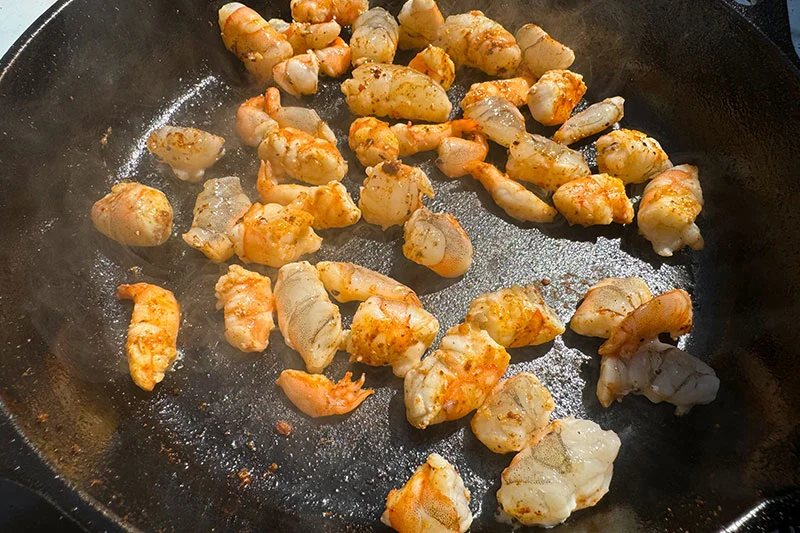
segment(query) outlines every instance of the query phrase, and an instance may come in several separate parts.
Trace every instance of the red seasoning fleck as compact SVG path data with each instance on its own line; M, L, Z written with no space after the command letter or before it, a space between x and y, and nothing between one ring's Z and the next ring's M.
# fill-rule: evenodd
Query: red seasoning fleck
M40 413L37 417L36 419L38 423L44 423L48 421L49 415L48 413Z
M277 433L283 436L289 436L293 429L292 425L287 422L283 420L278 420L275 425L275 429Z

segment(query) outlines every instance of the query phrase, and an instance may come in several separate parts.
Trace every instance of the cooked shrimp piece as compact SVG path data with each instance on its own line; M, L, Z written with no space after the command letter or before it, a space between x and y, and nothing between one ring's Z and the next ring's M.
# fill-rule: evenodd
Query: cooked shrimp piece
M343 76L349 69L351 65L351 49L342 38L337 37L330 45L324 48L312 51L320 61L319 67L322 74L328 77L337 78Z
M506 76L514 73L520 62L521 52L513 35L495 21L487 17L480 11L470 11L470 12L447 17L443 25L439 28L437 41L433 44L445 49L457 66L463 65L479 69L492 76Z
M435 0L407 0L403 5L398 15L399 27L399 46L402 50L424 48L436 40L439 29L444 23L444 18L437 5Z
M505 453L521 451L548 424L555 405L550 393L533 373L523 372L511 378L499 382L483 405L479 407L471 422L471 428L476 437L492 451L496 453Z
M495 80L472 84L470 88L460 103L460 107L464 110L470 106L491 96L505 99L517 107L525 105L530 86L528 80L522 77L518 77L509 79Z
M352 373L348 371L338 383L333 382L325 376L320 374L311 374L297 370L283 370L276 383L284 392L288 398L300 411L314 418L336 415L342 415L350 412L359 406L365 399L374 393L374 389L362 389L365 379L364 373L358 381L351 381Z
M626 129L620 129L602 136L596 141L597 153L597 162L600 172L609 174L620 179L626 184L643 182L671 168L672 164L658 141L639 131Z
M669 257L686 245L695 250L702 250L705 242L695 221L703 206L703 196L698 177L698 168L690 165L680 165L664 172L656 177L646 186L639 208L637 220L640 234L652 243L654 251L659 255Z
M547 71L561 69L568 69L575 60L574 52L568 47L555 40L542 29L534 24L526 24L516 31L516 39L521 51L520 71L524 75L529 75L536 79L543 76Z
M325 139L318 138L304 131L289 127L273 130L259 143L258 152L261 160L269 163L268 171L279 182L284 175L314 185L323 185L331 181L339 181L347 174L347 164L335 144Z
M666 332L675 339L682 335L690 332L692 328L692 303L688 293L680 289L675 289L647 301L626 316L619 323L612 331L607 341L601 345L598 351L603 356L628 358L639 350L643 344L657 338L659 334Z
M315 137L326 140L335 145L337 141L335 135L329 126L313 109L293 106L281 106L280 91L274 87L269 87L264 95L263 108L281 129L289 127L304 131Z
M360 15L353 24L353 30L350 42L352 64L356 67L366 62L370 62L392 64L396 52L398 40L398 24L392 15L384 9L379 7L374 7Z
M341 88L352 113L359 115L386 116L392 118L439 123L446 121L453 107L444 89L431 78L412 68L396 65L368 63L355 69L352 73L352 78L344 81Z
M517 135L525 132L525 118L513 103L501 97L490 96L471 105L464 110L464 117L474 119L480 127L480 132L490 139L505 147L509 147Z
M330 364L341 343L342 335L341 315L338 307L330 301L316 269L306 261L286 264L279 271L275 286L274 295L279 327L286 343L289 347L299 352L305 363L308 372L319 373Z
M570 418L553 421L536 441L516 455L501 475L501 487L497 493L497 499L503 511L524 525L551 527L562 523L575 511L596 505L608 491L613 473L613 464L621 445L619 437L611 430L604 430L593 421Z
M267 111L267 99L263 94L255 97L250 98L240 105L237 111L236 124L237 133L246 145L256 147L269 132L276 130L280 127Z
M409 62L408 66L428 76L439 84L446 90L451 87L455 79L455 66L453 62L443 49L429 44L425 49L420 52Z
M360 301L365 301L372 296L379 296L388 300L394 300L421 307L423 307L416 293L410 288L394 279L362 266L346 262L330 262L325 261L315 264L322 282L326 290L339 302Z
M125 284L118 286L117 299L131 299L135 303L128 331L126 346L130 373L135 384L145 391L152 391L155 385L163 380L166 370L170 368L177 356L176 344L180 320L180 307L172 292L155 285L144 283L129 285Z
M568 145L586 137L599 133L622 119L624 115L624 99L620 97L613 97L591 105L584 110L570 117L553 135L553 140L559 143Z
M433 213L423 206L414 212L404 225L404 242L402 250L405 257L414 262L427 267L442 277L458 277L466 273L472 265L473 247L467 234L453 215L444 213Z
M395 300L391 300L378 296L372 296L359 306L354 316L350 329L345 338L345 349L350 355L350 361L375 366L391 366L395 375L403 378L410 369L418 365L426 349L431 345L439 331L439 323L435 317L417 305Z
M539 135L522 132L514 138L509 147L509 156L506 168L507 174L513 179L532 183L546 190L555 191L562 185L570 181L591 175L591 172L581 153Z
M481 134L475 134L467 135L466 138L450 137L443 139L439 144L437 151L438 157L436 161L436 165L447 177L454 178L461 177L469 173L468 167L472 163L484 161L488 153L488 144L486 138Z
M401 533L428 532L441 532L464 533L469 529L473 518L469 508L470 494L454 467L440 455L434 453L428 456L426 463L420 466L406 484L400 489L392 489L387 496L386 509L381 518L383 523Z
M334 19L343 26L351 25L358 17L358 16L369 9L368 0L291 0L290 4L292 17L295 21L302 22L320 23L329 21Z
M304 22L294 22L288 23L280 19L270 19L268 22L272 27L284 35L292 47L294 55L302 54L310 50L315 50L324 48L330 45L340 35L341 27L337 22L333 20L315 24Z
M175 175L181 180L193 182L199 181L205 176L205 170L218 161L225 153L224 147L225 139L202 130L193 128L170 126L165 126L151 132L147 140L148 150L159 158L161 162L169 165Z
M398 158L400 154L400 148L399 141L387 122L382 121L373 117L364 117L354 120L349 131L349 145L361 163L366 167L374 166L386 161L392 161Z
M168 240L172 230L173 210L168 198L159 190L134 182L115 184L110 193L94 203L91 212L91 218L94 226L102 234L124 245L149 247L161 245Z
M568 221L570 225L579 224L585 227L593 225L607 225L612 223L629 224L633 221L634 211L630 200L626 195L624 182L606 174L596 174L574 180L560 186L554 194L552 198L556 207Z
M296 97L300 97L304 95L316 94L318 88L319 68L319 60L313 52L309 52L304 54L296 55L277 64L273 68L273 75L275 83L288 93Z
M272 78L273 66L282 61L291 57L294 53L291 45L283 34L276 30L254 10L238 2L232 2L222 6L219 11L219 24L223 41L227 49L237 56L243 63L246 69L261 83L268 83Z
M440 124L422 124L414 125L410 122L394 124L391 128L399 143L400 156L403 157L423 151L435 150L443 139L449 137L460 137L478 131L478 122L468 118L450 121Z
M564 123L570 116L574 108L580 101L586 91L586 86L581 75L567 70L550 70L543 74L531 88L527 95L527 104L533 118L545 126L554 126Z
M402 164L398 159L381 163L373 167L367 167L367 176L360 190L359 207L366 222L373 224L380 225L383 230L395 225L403 225L422 205L423 195L434 198L434 191L427 175L419 168Z
M646 302L650 301L652 297L649 287L642 279L635 277L625 278L604 278L589 288L570 322L571 329L581 335L605 338L609 338L612 332L627 315Z
M258 273L247 270L238 265L230 265L227 273L220 278L215 286L216 306L218 310L224 308L225 326L225 337L232 346L244 352L260 352L265 350L269 343L269 335L275 326L273 318L274 302L270 279Z
M182 235L183 240L190 246L200 251L214 262L220 262L228 260L234 253L234 246L229 234L234 225L248 210L252 204L250 200L242 189L239 177L227 177L207 180L197 198L193 212L194 216L191 229Z
M555 209L522 185L511 179L493 165L481 161L477 161L466 165L466 168L473 177L480 182L491 196L495 203L511 217L523 222L551 222L557 213Z

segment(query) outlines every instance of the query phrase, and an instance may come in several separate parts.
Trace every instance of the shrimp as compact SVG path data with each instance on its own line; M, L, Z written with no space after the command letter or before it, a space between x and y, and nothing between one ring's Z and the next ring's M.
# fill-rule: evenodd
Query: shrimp
M629 224L633 221L634 211L630 200L626 195L624 182L606 174L596 174L574 180L560 186L553 195L552 199L558 211L562 213L570 225L579 224L585 227L593 225L607 225L612 223Z
M591 172L581 153L539 135L522 132L514 138L509 147L509 156L506 168L507 174L513 179L532 183L546 190L555 191L562 185L570 181L591 175Z
M568 47L555 40L541 28L533 24L526 24L516 31L516 39L521 51L520 70L522 74L538 78L544 75L547 71L559 69L566 69L571 66L575 58L574 52Z
M604 430L593 421L570 418L552 421L537 440L517 454L502 474L497 497L501 510L526 526L537 526L552 527L565 521L573 511L594 506L608 491L613 473L613 463L617 456L621 444L618 436L611 430Z
M305 211L294 207L271 203L264 205L255 202L241 219L234 225L229 234L234 246L235 252L244 263L254 262L277 268L297 260L303 255L316 252L322 243L322 238L317 235L312 228L313 216Z
M567 70L550 70L543 74L531 88L527 95L527 104L533 118L545 126L554 126L564 123L570 116L574 108L586 92L586 86L581 75Z
M455 80L455 66L453 62L443 49L429 44L426 48L421 51L409 62L408 66L428 76L439 84L446 90L450 88Z
M341 88L352 113L363 116L369 115L416 121L445 122L453 108L444 89L431 78L411 68L397 65L367 63L355 69L352 73L352 78L344 81Z
M275 83L288 93L296 97L300 97L304 95L316 94L318 88L319 68L319 59L312 51L304 54L296 55L277 64L273 67L273 76Z
M414 262L427 267L442 277L454 278L465 274L472 265L473 253L473 247L467 234L453 215L444 213L433 213L423 206L416 210L404 224L404 242L402 250L405 257Z
M152 284L138 283L130 285L125 284L118 286L117 299L133 299L134 307L128 331L126 348L131 377L136 385L147 391L152 391L155 385L163 380L166 370L171 367L177 356L176 344L180 320L180 307L172 292Z
M349 131L349 146L355 153L360 162L366 167L374 166L386 161L391 161L397 159L400 153L399 141L390 128L388 123L372 117L364 117L354 120Z
M347 164L335 144L325 139L316 138L307 132L290 127L273 130L259 143L258 152L261 160L270 164L267 171L279 181L284 175L314 185L323 185L331 181L339 181L347 174Z
M420 364L409 371L404 378L404 395L407 419L415 428L424 429L430 425L461 418L482 405L506 370L510 360L509 353L486 333L467 324L461 324L450 329L442 340L438 349L422 360Z
M505 99L517 107L525 105L528 93L530 89L530 85L527 79L522 77L518 77L509 79L495 80L472 84L460 103L460 107L465 110L470 106L491 96Z
M329 126L313 109L293 106L281 106L280 91L274 87L269 87L264 96L264 109L280 128L285 128L289 127L303 131L313 136L330 142L335 145L337 141L335 135Z
M479 407L471 422L472 431L480 441L495 453L519 452L548 424L555 405L551 395L547 388L541 384L534 373L522 372L511 378L499 382L483 405Z
M391 300L378 296L372 296L359 306L353 318L350 330L345 337L345 349L351 356L349 361L375 366L391 365L394 375L403 378L410 369L418 365L426 349L431 345L439 331L439 323L435 317L417 305L395 300Z
M93 204L91 216L94 227L102 234L124 245L149 247L161 245L168 240L172 230L173 210L168 198L159 190L134 182L113 185L111 192Z
M521 113L514 104L503 98L495 96L490 96L471 105L464 110L464 118L471 118L477 122L480 128L480 132L490 139L505 147L509 147L519 133L525 133L525 119Z
M477 121L467 118L447 122L440 124L428 124L414 125L410 123L398 123L390 128L395 135L399 143L399 155L403 157L423 151L435 150L443 139L449 137L459 137L478 131Z
M612 332L627 315L646 302L650 301L652 297L649 287L642 279L635 277L626 278L604 278L589 288L570 322L571 329L581 335L605 338L609 338Z
M265 95L261 95L250 98L240 105L237 111L236 124L237 133L246 145L256 147L268 133L278 129L280 127L267 111L267 100Z
M190 231L182 235L183 240L190 246L200 251L214 262L220 262L228 260L234 253L234 246L229 234L234 225L248 210L252 204L242 189L239 178L231 176L222 178L207 180L197 198L194 209L194 217Z
M360 15L353 24L353 30L350 42L352 64L356 67L366 62L385 63L390 65L393 61L397 48L399 28L397 23L393 16L384 9L379 7L374 7Z
M452 178L457 178L470 173L467 169L470 163L481 162L485 159L488 153L488 144L485 137L481 134L466 135L466 138L450 137L442 139L437 149L438 157L436 161L436 165L445 176Z
M395 225L403 225L422 205L423 195L434 198L434 191L427 175L419 168L402 164L398 159L381 163L373 167L367 167L367 176L360 190L359 207L366 222L373 224L380 225L383 230Z
M639 131L626 129L620 129L602 136L596 141L597 153L597 162L600 172L609 174L622 180L625 184L634 183L641 183L671 168L672 164L658 141Z
M481 295L471 302L465 322L479 329L487 331L494 341L506 348L514 348L532 345L537 345L552 341L557 336L564 332L565 328L558 316L546 303L537 289L530 284L524 287L516 286Z
M238 2L232 2L222 6L219 11L219 24L223 41L227 49L237 56L243 63L246 69L261 83L268 83L272 78L273 66L282 61L291 57L294 53L291 45L283 34L277 31L254 10Z
M288 23L280 19L270 19L268 22L272 27L284 35L292 47L294 55L302 54L310 50L315 50L324 48L330 45L340 34L342 28L337 22L333 20L315 24L304 22L296 22Z
M351 49L342 38L337 37L330 45L324 48L312 51L320 61L319 67L322 74L328 77L337 78L342 76L349 70L351 63Z
M322 282L326 290L338 301L343 303L351 301L364 301L373 296L379 296L384 299L400 301L410 305L422 307L420 300L412 289L394 279L362 266L351 263L323 261L315 264Z
M675 289L647 301L625 316L612 331L607 341L601 345L598 351L602 356L628 358L638 351L643 344L657 338L660 333L667 332L675 339L682 335L690 332L692 328L692 303L688 293L680 289Z
M470 494L456 470L449 462L436 453L429 455L425 464L421 465L401 489L391 489L386 500L386 509L380 519L383 523L401 533L426 532L441 532L464 533L470 528L473 518L469 508Z
M273 318L274 303L270 278L245 269L238 265L231 265L225 275L221 276L215 286L216 309L224 309L225 325L225 337L232 346L244 352L263 352L269 344L269 335L275 326Z
M557 213L555 209L522 185L511 179L493 165L480 161L475 161L467 164L465 168L475 179L479 181L491 196L495 203L511 217L523 222L552 222Z
M439 29L444 23L444 18L437 5L435 0L407 0L403 5L398 15L399 27L399 46L402 50L423 48L429 45L437 39Z
M653 179L646 187L639 206L638 219L639 233L652 243L654 251L661 256L670 257L676 251L687 245L694 250L702 250L705 242L695 221L703 206L703 196L698 177L698 168L690 165L680 165L664 172Z
M479 69L491 76L506 76L512 74L517 68L520 62L521 52L513 35L495 21L488 18L480 11L470 11L470 12L447 17L443 25L439 28L437 40L434 44L446 50L457 66L464 65Z
M150 152L159 157L160 161L170 166L174 174L181 180L193 182L200 181L204 176L205 170L213 165L225 154L224 145L226 139L198 129L183 127L165 126L151 132L147 140L147 147Z
M286 343L289 347L299 352L305 363L308 372L319 373L330 364L342 341L342 326L339 308L330 301L316 269L306 261L284 265L279 271L275 286L274 295L279 327Z
M319 374L309 374L305 372L296 370L283 370L276 383L284 392L290 401L303 413L314 418L347 414L356 408L375 391L371 389L362 389L365 379L364 373L356 382L351 381L352 373L348 371L339 382L335 383L323 375Z
M302 22L320 23L329 21L334 19L343 26L351 25L364 12L368 9L368 0L291 0L290 5L292 17L295 21Z
M561 144L569 145L579 140L602 131L621 120L624 115L624 99L620 97L612 97L591 105L584 110L574 115L564 122L553 136L553 140Z

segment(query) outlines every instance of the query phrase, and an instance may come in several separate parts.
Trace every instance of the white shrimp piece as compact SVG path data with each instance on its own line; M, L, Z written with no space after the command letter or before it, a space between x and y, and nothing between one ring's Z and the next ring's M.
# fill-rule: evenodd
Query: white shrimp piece
M444 23L439 29L436 45L446 50L457 66L463 65L479 69L492 76L506 76L514 73L520 63L521 51L513 35L495 21L487 17L480 11L470 11L470 12L447 17Z
M428 76L439 84L446 90L450 88L455 80L455 65L446 52L441 48L429 44L426 48L421 51L409 62L408 66Z
M555 407L551 394L533 373L523 372L509 379L500 381L495 387L486 402L478 409L471 422L472 431L480 441L495 453L519 452L549 423L551 414Z
M536 222L541 223L552 222L557 213L555 209L522 185L507 176L493 165L480 161L476 161L465 166L472 176L482 184L497 205L513 218L523 222Z
M444 18L437 5L435 0L407 0L403 5L398 15L399 27L399 49L414 49L423 48L434 42L437 38L439 29L444 23Z
M500 509L524 525L551 527L562 523L575 511L596 505L608 491L613 473L613 463L617 456L621 443L619 437L611 430L604 430L593 421L570 418L553 421L536 441L516 455L509 466L503 471L497 497Z
M612 97L591 105L584 110L570 117L553 135L553 140L564 145L568 145L586 137L599 133L622 119L624 115L624 99L620 97Z
M513 179L532 183L546 190L555 191L564 183L591 175L591 172L581 153L539 135L523 132L515 137L509 148L509 156L506 168L507 174Z
M225 328L225 337L232 346L243 352L263 352L269 344L269 336L275 325L273 318L274 302L270 279L258 273L247 270L238 265L230 265L227 273L220 278L215 286L216 306L218 310L224 308Z
M246 145L256 147L269 132L276 130L280 127L276 121L271 117L267 110L267 99L265 95L260 95L255 97L250 98L240 105L237 111L236 124L237 133Z
M434 191L427 175L419 168L402 164L398 159L381 163L373 167L368 167L366 171L367 175L360 190L359 207L366 222L378 225L384 230L395 225L403 225L422 205L423 195L430 198L434 198Z
M298 55L280 62L273 67L273 75L275 83L288 93L296 97L300 97L304 95L316 94L318 88L319 68L319 60L313 52Z
M585 227L593 225L607 225L613 223L628 224L633 221L634 211L630 200L626 194L624 182L606 174L596 174L574 180L560 186L553 195L552 199L556 207L568 221L570 225L579 224Z
M431 425L461 418L482 405L506 370L510 360L509 354L484 331L465 324L461 324L450 329L440 343L439 348L406 374L404 382L404 395L407 421L422 430Z
M352 73L353 78L343 81L341 88L352 113L359 115L386 116L391 118L438 123L446 121L453 107L443 87L429 77L412 68L396 65L368 63L355 69Z
M387 496L386 509L380 519L383 523L401 533L427 532L448 533L464 533L470 528L473 518L469 508L470 494L454 467L440 455L434 453L428 456L426 463L420 466L406 484L400 489L392 489Z
M553 126L561 124L568 120L574 108L580 101L586 91L586 86L581 75L567 70L551 70L544 73L531 88L527 96L527 104L533 118L545 126Z
M423 151L435 150L443 139L450 137L460 137L477 132L479 127L476 121L467 118L450 121L440 124L421 124L415 125L409 122L396 124L390 128L399 141L399 156L403 157Z
M202 130L186 127L164 126L150 133L147 140L147 147L150 152L159 157L160 161L170 166L174 174L183 181L197 182L203 178L206 170L219 160L225 153L224 147L225 139Z
M355 153L360 162L366 167L374 166L386 161L392 161L398 158L400 154L400 145L399 141L387 122L382 121L373 117L362 117L353 121L349 130L349 146Z
M315 137L326 140L335 145L337 140L333 132L329 126L313 109L293 106L281 106L280 91L274 87L269 87L264 95L263 108L281 129L289 127L304 131Z
M505 99L517 107L525 105L528 93L530 89L530 85L527 79L522 77L513 78L476 83L472 84L460 103L460 107L464 110L470 106L491 96Z
M662 333L667 332L674 339L691 331L693 322L692 303L689 295L685 290L675 289L647 301L625 316L612 331L607 341L600 346L598 353L603 356L628 358L638 351L643 344L657 338Z
M91 217L94 227L102 234L124 245L149 247L161 245L168 240L172 230L173 210L168 198L159 190L134 182L115 184L110 193L94 203L91 212Z
M597 153L597 163L600 172L609 174L622 180L625 184L634 183L642 183L672 167L670 160L658 141L639 131L626 129L620 129L602 136L596 141Z
M341 27L337 22L333 20L317 24L313 24L302 22L296 22L288 23L280 19L270 19L268 22L272 27L284 35L292 47L295 55L302 54L310 50L315 50L324 48L330 45L340 35Z
M229 234L234 225L248 210L252 204L250 200L243 191L238 177L231 176L227 177L207 180L197 198L193 212L194 216L191 229L182 235L183 240L190 246L200 251L214 262L220 262L228 260L234 253L234 247Z
M449 137L442 140L437 149L438 158L435 163L441 172L450 178L457 178L469 174L469 169L470 164L484 161L488 153L488 143L484 135L477 133L465 136L467 138Z
M320 23L329 21L334 19L343 26L351 25L360 15L369 9L368 0L291 0L290 5L292 17L295 21L302 22Z
M398 35L398 24L392 15L384 9L379 7L374 7L359 16L353 24L353 30L350 42L352 64L356 67L366 62L370 62L391 64L397 51Z
M339 181L347 174L347 164L335 144L325 139L318 138L304 131L289 127L273 130L259 143L258 152L261 160L269 163L268 171L275 180L280 181L284 175L314 185L323 185L331 181Z
M589 288L570 322L571 329L581 335L603 338L607 339L625 317L646 302L650 301L652 297L649 287L642 279L635 277L625 278L604 278Z
M362 266L346 262L330 262L324 261L316 264L322 282L327 291L339 302L365 301L372 296L379 296L387 300L395 300L419 307L423 307L416 293L410 288L394 279Z
M695 250L703 250L704 241L699 228L695 222L703 207L703 196L698 177L698 168L690 165L679 165L657 176L646 186L639 208L637 220L640 234L652 243L654 251L661 256L669 257L686 245Z
M402 250L405 257L414 262L427 267L442 277L454 278L465 274L472 265L473 253L473 247L467 234L453 215L445 213L433 213L423 206L416 210L406 222L404 226L404 242Z
M574 52L568 47L555 40L541 28L533 24L526 24L516 31L516 39L521 51L520 71L535 78L543 76L547 71L561 69L568 69L575 60Z
M312 51L320 61L319 67L322 74L328 77L337 78L342 76L350 69L351 63L351 49L342 38L337 37L330 45L324 48Z
M475 103L464 110L464 117L474 119L480 127L480 132L490 139L505 147L509 147L519 133L525 133L525 118L513 103L503 98L495 96L490 96Z
M372 296L359 305L345 339L345 350L351 355L350 361L375 366L391 366L395 375L404 378L408 371L418 365L426 349L431 345L439 331L439 323L435 317L417 305L383 298L379 296Z
M348 371L340 382L334 383L325 376L320 374L309 374L305 372L296 370L283 370L276 383L284 392L290 401L302 412L314 418L327 416L347 414L358 406L375 391L371 389L362 389L365 379L364 373L357 382L351 381L352 373Z
M343 333L339 308L330 301L316 269L307 262L303 261L284 265L279 271L275 286L274 295L279 327L286 343L289 347L299 352L305 362L308 372L319 373L329 365L340 345Z

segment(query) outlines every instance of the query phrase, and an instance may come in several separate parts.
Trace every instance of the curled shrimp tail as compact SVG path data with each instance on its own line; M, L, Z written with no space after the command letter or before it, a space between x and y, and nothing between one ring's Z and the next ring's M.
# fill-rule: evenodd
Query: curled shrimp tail
M371 395L375 393L373 389L362 389L365 382L365 374L362 373L360 379L356 381L352 381L352 372L347 372L341 380L337 383L332 391L331 398L332 408L337 411L344 408L344 412L348 412L358 406Z

